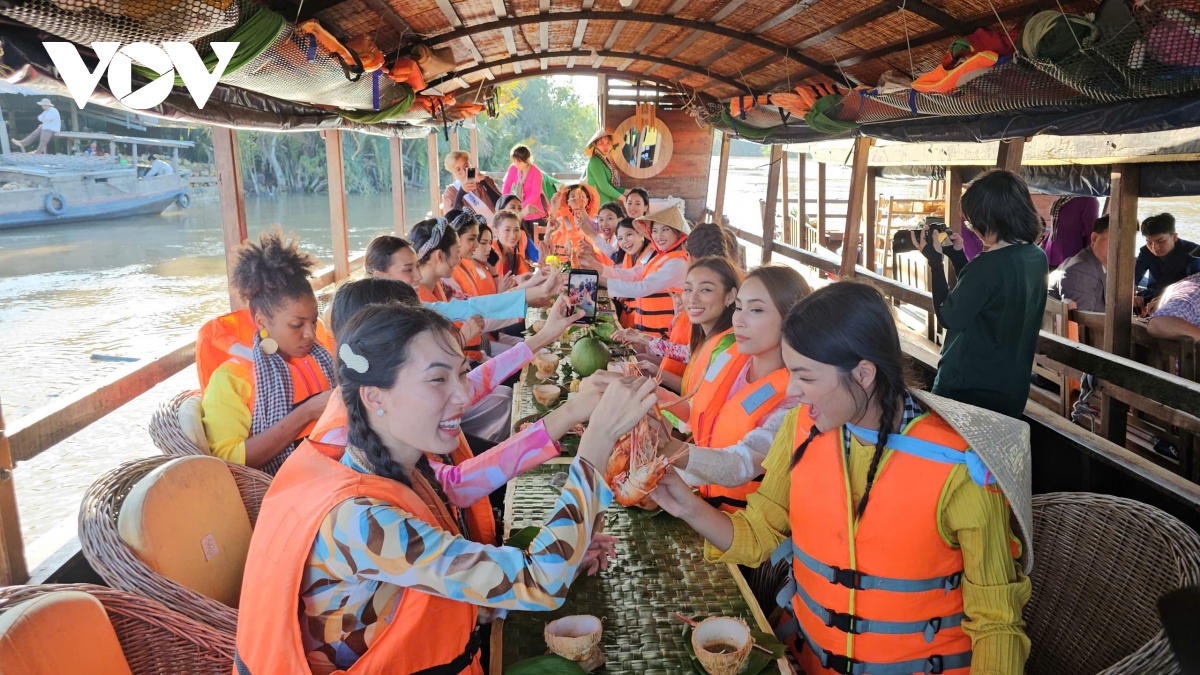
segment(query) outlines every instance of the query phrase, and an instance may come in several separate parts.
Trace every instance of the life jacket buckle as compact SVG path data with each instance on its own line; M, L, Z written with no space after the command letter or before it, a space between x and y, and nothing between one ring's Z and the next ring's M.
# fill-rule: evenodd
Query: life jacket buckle
M822 654L821 663L822 667L844 675L851 675L854 671L854 665L860 662L845 656L835 655L827 652Z
M833 567L833 583L852 589L861 590L861 573L856 570L850 569L845 569Z
M928 675L937 675L943 672L943 657L940 655L932 655L927 661L925 672Z
M947 593L958 588L961 584L962 572L958 572L946 577L944 588Z
M940 631L942 621L942 617L935 617L928 621L923 632L923 636L927 644L932 642L937 632Z
M844 633L857 634L858 617L848 613L843 613L829 612L824 623L828 627L832 627Z

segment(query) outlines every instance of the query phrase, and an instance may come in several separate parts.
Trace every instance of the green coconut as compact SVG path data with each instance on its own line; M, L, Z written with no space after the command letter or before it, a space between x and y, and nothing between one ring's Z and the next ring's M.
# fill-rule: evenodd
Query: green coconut
M593 337L587 336L576 341L571 351L570 361L572 369L581 377L587 377L599 370L605 369L611 359L611 352L601 341Z

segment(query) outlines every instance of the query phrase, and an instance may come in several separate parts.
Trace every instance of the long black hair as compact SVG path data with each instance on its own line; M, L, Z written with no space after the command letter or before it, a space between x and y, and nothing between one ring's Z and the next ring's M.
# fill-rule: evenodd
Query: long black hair
M907 387L906 367L894 318L887 302L879 291L872 286L850 281L841 281L827 286L810 294L791 309L784 322L783 335L788 346L800 354L817 362L836 367L844 387L851 392L860 414L874 398L882 412L878 440L869 466L866 488L858 506L858 517L864 512L889 435L900 431L896 426ZM864 360L874 364L876 371L872 392L866 392L850 374ZM795 451L792 462L793 467L799 462L808 446L820 433L815 424L808 437Z
M365 259L365 270L369 275L378 272L384 272L391 266L393 254L406 248L412 249L412 245L405 239L392 235L380 235L371 240L366 250Z
M719 256L710 256L694 261L689 267L688 272L700 268L708 269L718 275L724 292L737 291L740 285L741 277L740 273L728 258ZM709 334L705 334L701 325L693 324L691 328L690 347L692 354L697 353L701 346L707 338L732 328L732 319L736 304L732 302L726 306Z
M367 277L345 283L336 291L330 313L330 325L335 341L341 342L339 338L344 327L357 312L370 305L398 302L407 305L416 306L420 305L419 297L413 287L403 282L382 277Z
M634 256L634 263L649 244L649 241L636 226L633 219L626 217L619 219L616 229L618 233L622 228L631 230L640 236L642 241L642 245ZM627 255L626 251L618 246L618 249L613 259L614 264L618 266L622 265Z
M418 266L428 263L434 251L442 251L444 255L449 256L450 249L459 239L453 226L442 218L431 218L422 221L413 227L410 233L411 241L414 250L418 252ZM419 253L436 233L439 237L436 243L422 257ZM441 224L441 232L438 234L439 220Z
M258 241L249 240L238 247L231 281L233 285L254 312L270 316L287 300L311 297L315 302L315 294L309 281L312 271L318 266L318 260L310 254L300 250L297 237L292 234L284 235L277 226L260 235Z
M686 251L692 260L713 256L726 257L737 267L737 257L736 239L733 244L724 227L713 223L703 223L692 229L684 245Z
M348 413L350 445L361 450L375 474L412 486L402 468L391 456L386 445L370 424L370 411L362 400L361 387L375 387L388 391L395 386L399 370L409 361L411 343L421 334L430 332L443 342L445 349L453 351L455 342L453 326L445 317L420 305L415 306L398 303L368 305L354 314L343 327L339 342L338 377L342 398ZM341 349L347 349L366 362L360 364L356 358L349 364L341 358ZM417 467L425 473L429 467L423 455Z

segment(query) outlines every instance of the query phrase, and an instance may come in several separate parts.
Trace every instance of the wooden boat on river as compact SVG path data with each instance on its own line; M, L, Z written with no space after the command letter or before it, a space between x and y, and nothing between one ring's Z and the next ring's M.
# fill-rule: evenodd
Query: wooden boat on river
M591 74L599 80L599 122L619 138L655 140L615 159L623 184L684 199L689 219L724 223L730 139L743 138L771 147L761 228L736 228L747 257L799 266L813 277L853 278L876 286L909 316L928 317L922 325L903 324L903 348L928 382L937 369L940 336L930 293L884 265L876 179L897 167L938 184L936 204L953 228L961 227L961 195L972 166L997 166L1018 171L1047 193L1107 196L1111 225L1106 313L1089 315L1051 303L1037 349L1037 367L1060 387L1033 391L1024 415L1032 434L1036 529L1033 597L1025 616L1034 646L1027 673L1179 673L1154 606L1163 593L1200 583L1200 394L1195 342L1152 338L1132 317L1138 197L1200 195L1200 156L1191 138L1146 140L1148 132L1192 134L1200 125L1200 85L1187 39L1164 46L1154 29L1196 9L1170 1L1126 7L1123 2L1022 0L905 2L639 0L568 5L554 0L400 2L341 0L198 4L165 28L148 19L181 9L173 0L150 0L127 22L110 22L42 0L0 6L5 23L0 78L49 93L66 92L40 42L43 30L84 45L94 40L200 39L215 34L262 48L225 75L203 109L180 87L143 114L212 127L227 259L247 235L236 129L320 130L327 150L334 264L313 279L321 290L351 277L361 258L349 252L343 169L343 131L389 136L396 233L405 234L402 139L425 138L431 166L438 166L436 134L444 134L457 150L464 121L489 109L499 84L547 74ZM33 584L34 589L0 590L0 612L41 585L91 581L129 590L143 588L85 557L76 538L42 561L25 559L11 470L195 362L195 343L190 338L20 420L0 436L0 584ZM1007 56L954 86L915 89L954 40L982 29L1018 29L1023 18L1043 10L1099 13L1096 38L1064 57ZM230 672L232 607L205 612L216 631L202 641L211 672ZM847 162L852 175L841 233L826 228L827 187L826 164ZM1070 382L1085 372L1099 381L1100 411L1093 423L1072 423ZM369 34L388 61L383 74L332 56L343 41ZM808 227L805 172L813 159L818 173L817 220ZM1149 450L1147 438L1169 438L1179 452L1174 460ZM318 41L300 33L294 21L317 20L330 34ZM105 509L81 512L81 528L114 515L119 496ZM120 107L120 96L100 85L90 102ZM713 142L721 147L714 195L708 195ZM117 610L113 592L96 591L114 616L142 599ZM790 172L794 154L801 192L792 203ZM440 212L438 174L430 180L431 209ZM1136 43L1149 55L1135 69L1127 57ZM138 672L154 671L154 657L141 653ZM147 636L118 626L130 646ZM166 595L167 605L184 612L183 595ZM242 491L249 512L256 513L253 488ZM506 637L500 629L492 649L502 651ZM477 131L470 127L469 148L476 154Z

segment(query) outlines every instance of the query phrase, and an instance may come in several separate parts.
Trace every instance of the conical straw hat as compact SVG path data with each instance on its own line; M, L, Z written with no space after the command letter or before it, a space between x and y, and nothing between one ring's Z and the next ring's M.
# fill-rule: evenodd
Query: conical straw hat
M648 232L652 227L653 223L663 224L668 226L684 235L690 234L690 226L684 215L682 208L679 204L676 204L637 219L634 222L641 224Z
M593 153L594 145L601 138L608 136L612 139L612 149L618 148L623 144L620 140L610 132L604 129L598 129L592 136L586 144L584 152L586 156L591 157Z

